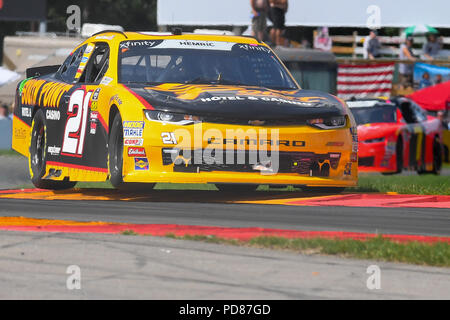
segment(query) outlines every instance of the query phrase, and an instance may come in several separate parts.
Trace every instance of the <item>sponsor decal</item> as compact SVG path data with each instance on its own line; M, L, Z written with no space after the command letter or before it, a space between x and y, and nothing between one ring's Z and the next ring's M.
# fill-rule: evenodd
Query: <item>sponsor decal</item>
M352 163L350 162L346 164L344 170L344 175L351 175L352 169Z
M358 143L356 142L352 142L352 152L353 152L357 153L358 151Z
M98 102L96 101L92 101L91 104L91 110L93 111L97 111L98 109Z
M264 97L248 96L244 97L236 96L215 96L217 97L205 98L201 98L200 101L202 102L206 102L211 103L209 102L224 101L232 101L241 100L256 101L273 102L289 104L293 104L305 107L311 107L316 105L315 103L311 102L302 101L273 97Z
M86 54L92 53L90 52L93 50L94 46L92 45L90 45L86 48L85 53Z
M119 105L123 104L122 103L122 101L117 94L113 96L112 96L109 101L109 104L113 104L111 103L115 102Z
M114 39L115 36L113 35L109 36L103 35L102 36L98 36L94 39L103 40L110 40Z
M238 44L238 48L247 51L255 51L260 52L271 53L270 49L267 48L267 47L255 45L243 44Z
M263 145L280 146L305 147L306 143L305 141L293 140L282 140L260 139L252 139L248 138L236 139L231 139L223 138L221 142L225 145L231 144L236 145ZM220 140L213 138L208 138L208 144L220 144Z
M131 157L146 157L146 155L145 148L141 147L129 147L128 150L128 156Z
M95 123L98 119L98 112L94 111L91 111L90 116L91 122L93 119Z
M14 128L14 135L15 139L18 139L23 140L21 139L26 139L28 135L27 136L27 131L25 129L19 128Z
M143 46L148 47L152 47L162 42L161 40L159 41L141 40L143 41L125 41L120 43L120 49L128 49L134 47L139 47Z
M81 60L81 63L86 63L88 61L88 57L84 56L83 56Z
M109 77L106 76L105 75L100 83L100 85L107 85L113 81L113 79Z
M168 92L173 93L178 99L189 100L193 100L197 99L203 94L207 92L210 96L216 92L220 93L220 96L215 96L199 99L200 102L209 103L214 102L243 100L254 101L272 102L285 103L290 103L301 102L299 105L306 107L316 106L322 102L327 102L327 98L318 96L295 96L301 91L297 90L262 90L254 89L251 90L236 86L208 85L195 85L173 84L168 83L150 87L146 87L146 89L167 93Z
M149 163L147 158L145 157L136 157L135 159L134 157L135 163L135 170L148 170L149 168Z
M60 153L61 148L59 147L53 146L49 146L48 149L48 153L54 156L57 155L61 154Z
M97 88L94 92L92 96L91 101L97 101L98 99L99 94L101 90L101 88Z
M90 125L90 134L95 135L96 133L97 126L97 122L91 122Z
M340 147L344 146L344 142L337 142L331 141L333 142L327 142L326 146Z
M357 162L358 160L357 152L352 152L350 156L350 161L353 162Z
M127 146L143 146L143 139L141 138L133 138L135 139L129 138L125 138L124 141L124 145Z
M22 117L31 117L32 115L31 108L22 107Z
M38 105L44 107L54 108L58 108L62 97L66 92L70 90L73 86L68 84L53 82L47 82L44 80L30 80L25 83L22 93L21 100L21 104L26 105Z
M143 134L144 122L142 121L124 121L123 124L123 134L124 138L142 138Z
M51 120L60 120L60 111L58 110L47 110L46 113L46 119Z

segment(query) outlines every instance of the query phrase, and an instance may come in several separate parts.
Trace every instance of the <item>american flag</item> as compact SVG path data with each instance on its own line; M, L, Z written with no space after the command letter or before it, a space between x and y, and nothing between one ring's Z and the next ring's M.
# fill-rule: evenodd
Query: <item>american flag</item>
M343 99L373 97L390 96L392 85L393 74L395 63L376 63L374 64L339 64L337 83L338 96Z

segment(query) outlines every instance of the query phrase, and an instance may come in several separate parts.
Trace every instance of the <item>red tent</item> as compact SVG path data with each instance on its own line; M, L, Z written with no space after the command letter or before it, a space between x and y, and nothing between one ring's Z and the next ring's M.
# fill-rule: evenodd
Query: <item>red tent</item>
M446 82L419 90L408 96L410 98L425 109L427 110L434 111L450 109L450 81L446 81Z

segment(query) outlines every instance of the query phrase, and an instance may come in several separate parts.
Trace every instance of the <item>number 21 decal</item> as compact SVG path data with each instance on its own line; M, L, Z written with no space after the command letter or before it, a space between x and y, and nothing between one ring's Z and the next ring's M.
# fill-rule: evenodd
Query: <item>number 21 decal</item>
M68 116L64 133L62 149L61 154L68 155L66 156L82 157L84 142L86 131L88 111L90 98L92 94L92 90L86 93L83 89L78 89L72 93L69 101L67 114Z

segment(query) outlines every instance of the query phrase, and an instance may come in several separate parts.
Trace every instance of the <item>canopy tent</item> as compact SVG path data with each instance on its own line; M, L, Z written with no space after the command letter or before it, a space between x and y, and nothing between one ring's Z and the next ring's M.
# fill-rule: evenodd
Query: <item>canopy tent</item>
M419 90L408 96L410 98L421 106L427 110L432 111L436 111L441 110L450 109L450 81L446 81L446 82Z

